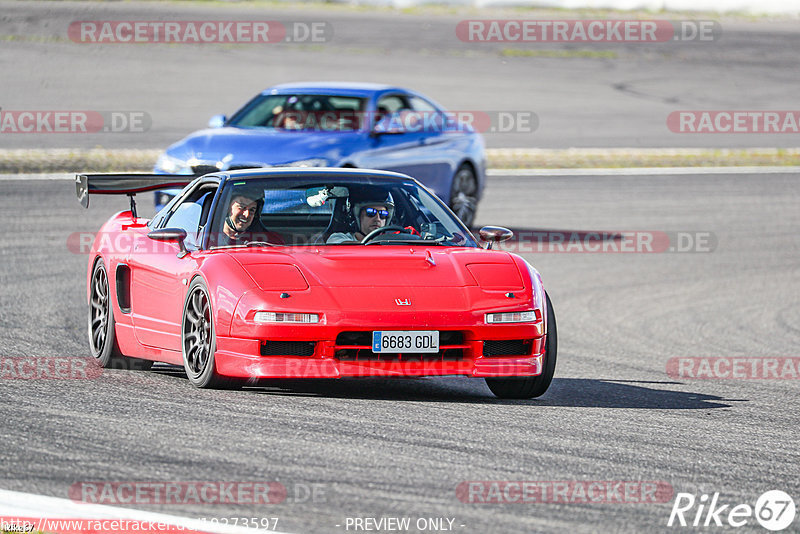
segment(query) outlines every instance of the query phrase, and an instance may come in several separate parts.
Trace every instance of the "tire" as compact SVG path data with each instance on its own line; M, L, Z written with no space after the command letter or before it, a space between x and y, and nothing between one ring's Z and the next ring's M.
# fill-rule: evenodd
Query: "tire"
M181 325L181 342L184 368L189 380L195 387L220 389L229 387L235 383L232 379L219 375L216 370L215 360L216 344L216 332L214 324L214 317L207 286L204 280L198 276L190 284L184 304Z
M136 370L150 370L153 361L125 357L121 352L116 339L115 322L108 275L102 259L98 259L93 269L90 285L90 303L88 315L88 334L91 353L101 367L106 368Z
M485 378L486 383L490 390L499 398L512 399L527 399L539 397L545 393L550 385L555 371L557 356L557 330L555 314L548 295L546 293L547 311L547 335L543 367L543 371L539 376L519 378Z
M473 169L469 164L462 164L458 169L453 177L451 188L450 201L449 205L454 212L468 228L471 228L474 222L478 203L478 183L477 178Z

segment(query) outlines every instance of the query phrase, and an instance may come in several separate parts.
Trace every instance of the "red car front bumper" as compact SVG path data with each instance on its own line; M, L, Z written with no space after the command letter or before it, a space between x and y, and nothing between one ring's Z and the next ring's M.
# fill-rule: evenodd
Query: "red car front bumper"
M350 359L342 359L336 355L341 354L342 346L333 341L317 341L312 356L261 355L262 341L255 339L217 337L216 371L223 376L249 378L327 378L350 377L411 377L457 375L476 377L497 377L536 376L542 373L545 336L528 340L529 354L519 354L496 356L484 356L484 340L467 340L451 349L461 352L457 359L436 358L436 355L421 357L417 354L397 355L389 359Z

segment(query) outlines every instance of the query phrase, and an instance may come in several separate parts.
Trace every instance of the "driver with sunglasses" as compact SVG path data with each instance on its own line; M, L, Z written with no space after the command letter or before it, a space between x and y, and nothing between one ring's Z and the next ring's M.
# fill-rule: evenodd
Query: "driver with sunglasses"
M390 195L383 200L367 200L359 202L352 201L352 216L357 227L354 231L348 233L340 232L334 233L327 239L327 243L331 244L349 241L362 241L369 233L390 223L394 210L394 205Z

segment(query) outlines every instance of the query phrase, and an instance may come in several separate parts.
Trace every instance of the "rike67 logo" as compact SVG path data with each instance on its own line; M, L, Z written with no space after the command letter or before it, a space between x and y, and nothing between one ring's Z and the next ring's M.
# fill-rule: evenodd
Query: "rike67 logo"
M755 507L745 503L737 504L720 502L718 491L714 493L709 500L709 495L704 494L697 498L693 493L677 493L667 525L682 527L708 527L713 526L738 528L747 525L753 526L753 519L764 528L771 531L781 531L793 524L796 513L796 508L793 499L785 492L778 490L772 490L764 493L756 500Z

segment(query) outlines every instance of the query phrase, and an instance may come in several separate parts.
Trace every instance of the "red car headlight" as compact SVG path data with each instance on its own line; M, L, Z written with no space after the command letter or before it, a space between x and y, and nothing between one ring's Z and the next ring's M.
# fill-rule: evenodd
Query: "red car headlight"
M528 311L508 312L489 313L485 314L485 322L488 324L498 324L521 323L531 323L535 322L539 319L535 310Z

